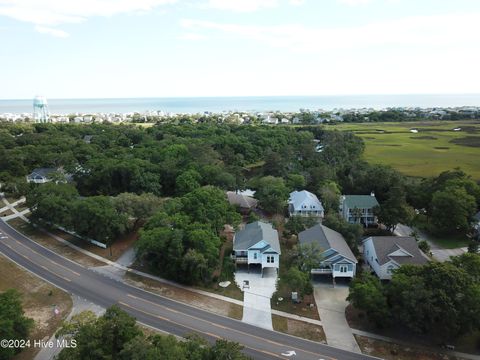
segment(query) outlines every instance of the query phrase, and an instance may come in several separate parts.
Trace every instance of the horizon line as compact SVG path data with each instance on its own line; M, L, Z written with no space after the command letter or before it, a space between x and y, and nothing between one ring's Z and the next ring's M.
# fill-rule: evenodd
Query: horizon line
M331 94L309 95L222 95L214 96L216 95L202 96L144 96L122 97L47 97L45 98L52 100L99 100L140 99L201 99L224 98L284 98L321 97L342 97L365 96L480 96L480 92L472 93L465 92L467 93L387 93L383 94L379 93L373 93L363 94L359 93L355 94ZM27 101L34 99L37 94L29 98L1 98L0 101Z

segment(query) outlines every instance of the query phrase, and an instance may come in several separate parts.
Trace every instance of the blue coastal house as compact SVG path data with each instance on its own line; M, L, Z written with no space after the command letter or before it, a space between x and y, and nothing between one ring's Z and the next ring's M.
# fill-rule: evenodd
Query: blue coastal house
M299 233L298 237L300 245L312 245L317 247L322 254L322 259L318 266L310 271L312 275L331 275L335 281L336 277L353 278L356 272L356 267L357 261L355 256L341 234L321 224L318 224L313 227Z

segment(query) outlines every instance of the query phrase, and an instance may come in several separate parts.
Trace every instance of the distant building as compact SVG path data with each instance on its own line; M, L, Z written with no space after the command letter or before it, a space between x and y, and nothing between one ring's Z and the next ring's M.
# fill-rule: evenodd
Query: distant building
M295 191L291 193L288 202L289 205L288 208L290 216L312 216L322 218L324 217L324 210L323 206L321 202L316 195L310 192L304 190L302 191Z
M298 234L299 243L302 245L308 245L313 244L317 246L322 255L322 260L316 267L311 270L311 274L332 275L333 279L340 277L354 278L356 270L357 259L341 234L323 225L319 224Z
M275 268L278 273L279 265L279 257L281 254L279 239L277 230L273 229L272 225L261 221L257 221L246 225L245 228L235 233L233 240L233 257L236 265L242 264L251 265L260 265L263 273L264 268Z
M426 255L422 253L418 246L416 239L412 237L384 236L368 237L363 241L364 255L364 259L372 271L382 280L387 280L391 279L393 270L398 268L403 264L424 265L430 260Z
M379 204L373 192L369 195L342 195L340 199L340 213L343 218L350 223L358 223L367 226L377 223L377 219L373 212L373 208Z
M258 200L252 197L236 192L232 191L228 191L227 193L227 197L228 201L231 205L239 207L242 212L244 213L248 213L252 210L256 208L258 204Z
M57 168L36 168L28 175L27 176L27 182L31 183L35 183L39 184L44 183L51 181L50 177L53 173L57 172Z

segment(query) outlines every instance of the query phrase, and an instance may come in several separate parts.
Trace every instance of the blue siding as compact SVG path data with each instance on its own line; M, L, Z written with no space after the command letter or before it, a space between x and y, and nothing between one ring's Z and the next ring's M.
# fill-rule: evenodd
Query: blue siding
M344 266L346 265L348 270L349 271L353 271L353 264L336 264L334 266L334 270L336 271L340 271L340 266Z

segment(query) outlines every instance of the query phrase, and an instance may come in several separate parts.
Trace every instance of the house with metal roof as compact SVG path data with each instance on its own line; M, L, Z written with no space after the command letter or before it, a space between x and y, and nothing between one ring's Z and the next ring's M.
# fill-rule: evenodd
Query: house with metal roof
M288 206L290 216L313 216L323 218L324 216L324 210L323 206L321 202L316 195L310 192L305 190L301 191L297 191L291 192L288 202Z
M398 268L404 264L423 265L427 263L429 259L419 248L416 239L412 237L386 236L376 236L367 238L363 241L364 255L365 262L376 275L382 280L387 280L391 279L393 270Z
M373 192L369 195L342 195L340 199L340 207L339 211L341 215L344 219L350 223L358 223L362 224L366 227L377 223L377 219L373 212L373 208L379 204Z
M279 257L281 254L278 232L273 228L271 224L260 221L257 221L246 225L242 230L235 233L233 240L233 256L236 265L245 264L250 268L250 265L260 265L262 270L262 275L265 268L275 268L278 273L279 263Z
M315 246L322 255L322 259L317 268L311 269L311 274L331 275L334 279L338 277L351 278L355 277L357 260L355 256L342 235L339 233L321 224L317 224L311 228L299 233L298 237L300 245L305 246Z

